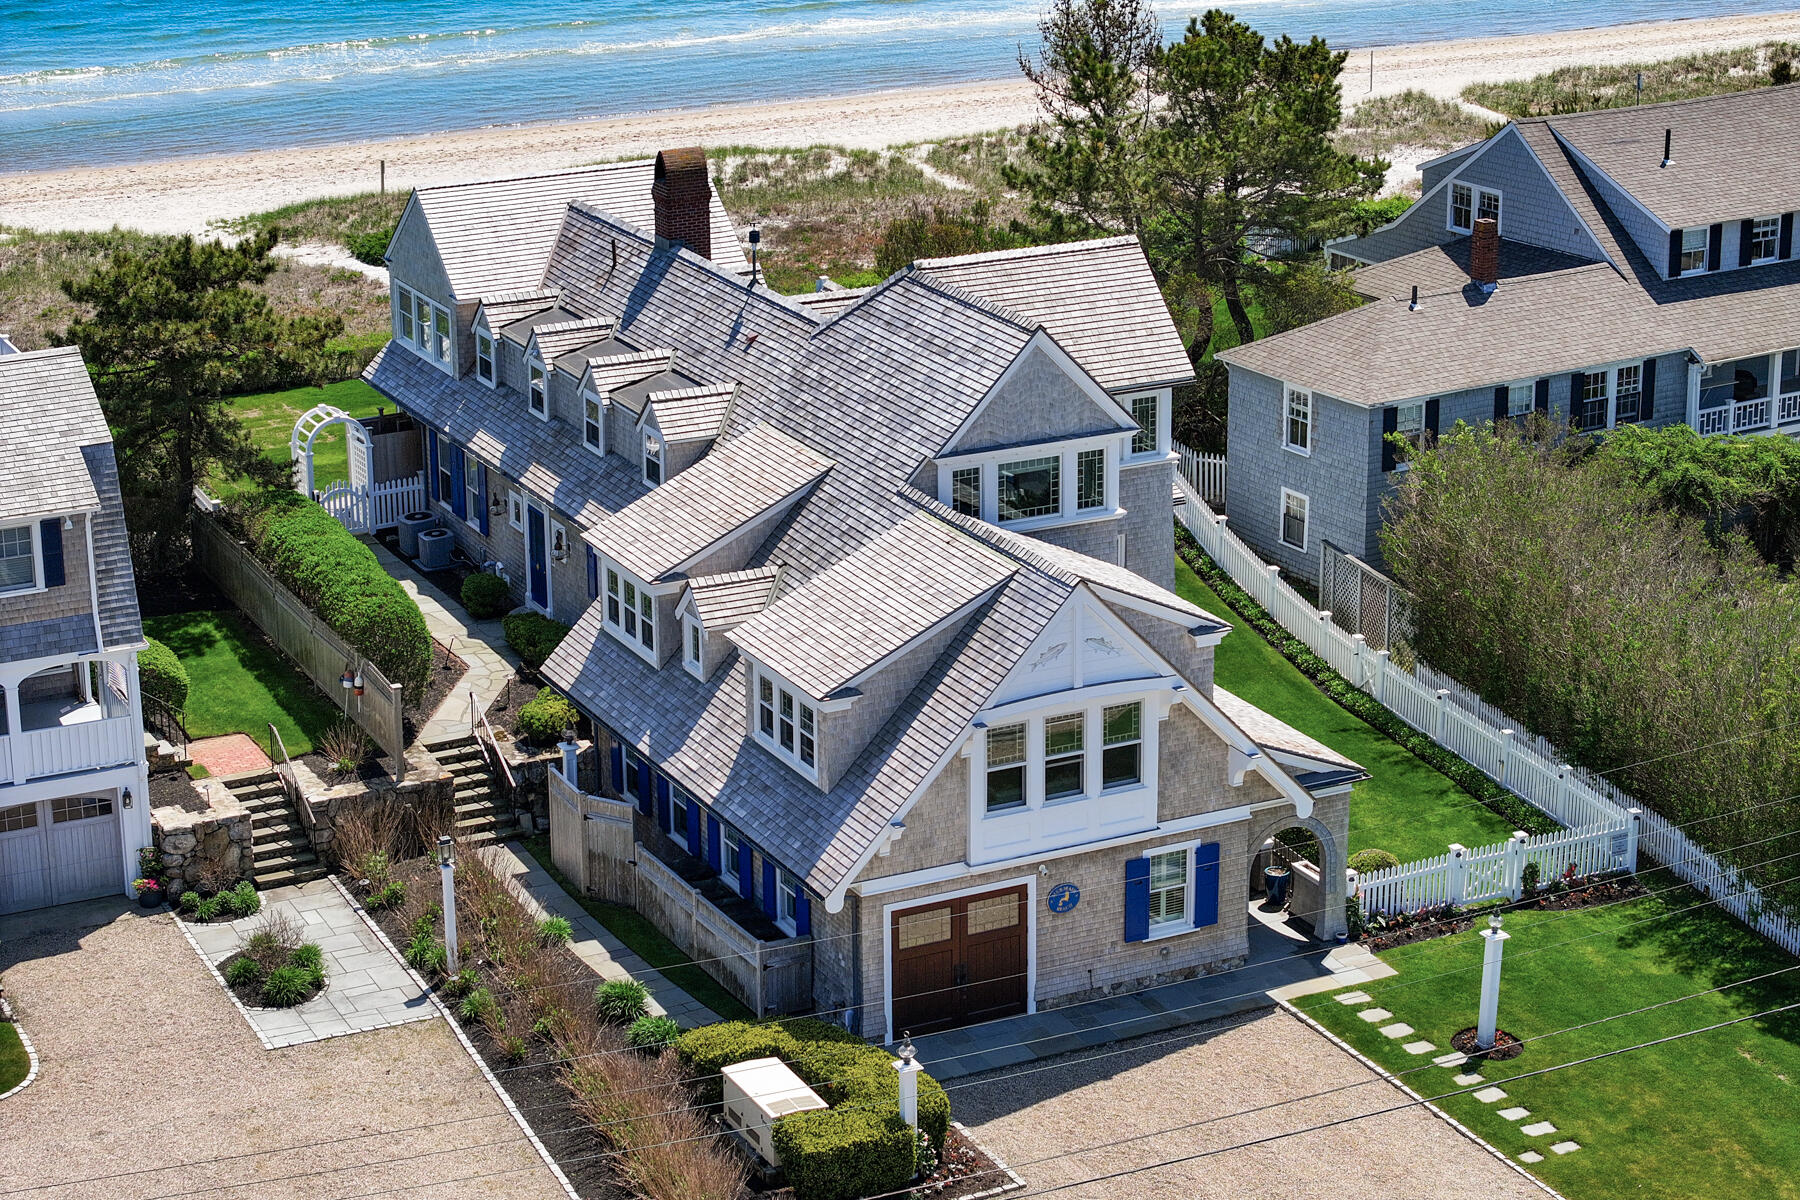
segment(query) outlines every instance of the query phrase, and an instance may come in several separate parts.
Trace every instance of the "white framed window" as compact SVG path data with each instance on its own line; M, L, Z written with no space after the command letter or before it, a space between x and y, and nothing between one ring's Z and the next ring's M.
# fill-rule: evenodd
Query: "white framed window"
M646 484L653 487L659 485L663 480L663 442L655 432L646 431L643 440L643 479Z
M1651 414L1644 411L1644 399L1642 381L1642 363L1634 363L1616 368L1613 392L1613 423L1635 422Z
M1477 204L1476 219L1493 219L1498 226L1501 214L1501 197L1499 192L1484 188L1477 188Z
M35 523L18 526L0 528L0 594L21 593L40 589L38 564L41 557L38 551L39 528Z
M1508 386L1506 412L1509 417L1518 417L1529 413L1535 407L1535 381L1515 383Z
M1005 525L1033 528L1109 518L1118 515L1119 475L1122 460L1129 461L1128 440L1115 433L1081 437L1059 445L1023 449L1015 448L952 456L938 462L937 499L961 514Z
M495 385L496 377L493 339L489 331L477 329L475 335L476 375L480 380L491 387Z
M736 828L728 824L721 823L721 853L720 875L734 891L747 899L751 897L743 892L739 867L745 844L743 836Z
M548 420L547 389L546 375L543 362L534 356L527 360L528 408L532 414L544 420Z
M1287 386L1284 425L1284 447L1291 451L1309 456L1311 448L1311 431L1313 423L1313 398L1310 392Z
M1085 733L1086 713L1056 715L1046 719L1043 726L1044 792L1046 802L1085 795Z
M1132 437L1130 452L1135 455L1155 452L1159 446L1159 396L1155 393L1134 396L1129 399L1129 411L1139 427Z
M465 454L464 466L465 516L466 523L479 529L484 511L485 499L481 491L481 464L473 455Z
M1156 932L1188 927L1187 907L1189 880L1188 866L1189 852L1184 848L1149 855L1149 931L1153 936Z
M973 517L980 517L982 508L982 468L978 466L953 469L951 480L951 503L957 513Z
M1308 546L1309 497L1283 488L1281 492L1280 539L1285 546L1305 552Z
M1106 790L1138 784L1142 781L1142 752L1143 730L1141 702L1134 701L1130 703L1105 707L1102 713L1102 787Z
M447 508L453 508L454 498L456 491L452 463L455 447L444 435L437 435L438 489L439 502Z
M1015 723L988 729L986 733L987 767L985 793L985 807L989 813L1024 808L1027 804L1026 779L1027 764L1026 723Z
M1450 188L1448 202L1449 208L1447 224L1452 231L1472 234L1474 220L1490 217L1498 223L1501 218L1501 195L1499 191L1462 182L1453 182Z
M517 490L510 490L508 496L508 523L515 530L521 531L525 530L525 508L523 496Z
M606 454L606 413L609 405L593 392L583 391L583 444L590 451L599 455Z
M757 673L757 710L754 729L758 741L809 778L817 778L817 715L814 707L803 694L797 693L790 685L758 668Z
M1424 401L1413 401L1397 405L1396 431L1415 447L1419 445L1424 431L1426 407Z
M684 663L691 674L698 678L704 678L703 655L704 633L698 622L689 617L684 622Z
M608 563L604 567L606 605L605 610L605 625L616 638L632 648L652 665L656 665L656 599L652 592Z
M1106 507L1106 457L1104 449L1095 448L1078 452L1076 458L1076 479L1077 483L1076 502L1077 511L1089 511Z
M1775 261L1779 253L1779 240L1780 218L1776 217L1755 218L1751 223L1749 232L1750 242L1750 260L1753 265Z
M777 871L777 924L792 936L797 931L799 885L798 880L783 868Z
M448 365L451 361L452 335L448 309L433 304L434 323L433 354L440 364Z
M1609 409L1611 372L1604 370L1587 372L1583 377L1583 385L1580 395L1575 398L1573 417L1575 425L1584 432L1608 428L1611 420Z
M1703 226L1692 228L1684 228L1682 232L1681 248L1677 274L1686 275L1704 272L1707 268L1709 228Z
M1053 810L1086 799L1118 807L1114 816L1135 810L1146 794L1154 804L1156 722L1146 723L1146 703L1130 689L1111 685L1084 703L1079 692L1045 696L1031 706L1036 711L1016 716L1017 706L1008 707L992 724L977 721L966 752L971 761L971 816L1009 819L1008 814ZM1070 827L1070 818L1058 816L1053 823L1059 828Z
M410 346L416 343L414 307L414 296L410 289L396 283L393 308L394 314L394 336Z
M397 283L394 292L395 336L425 359L449 373L455 374L453 362L454 336L451 315L448 309L434 303L429 298Z
M1001 523L1060 514L1062 506L1061 475L1062 461L1060 456L1053 455L999 463L997 486L998 491L997 512Z

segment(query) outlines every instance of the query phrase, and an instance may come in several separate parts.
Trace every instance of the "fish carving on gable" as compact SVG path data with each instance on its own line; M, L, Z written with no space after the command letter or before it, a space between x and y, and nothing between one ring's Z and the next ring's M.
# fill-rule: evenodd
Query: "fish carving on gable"
M1085 641L1086 646L1093 651L1106 657L1115 657L1123 653L1120 648L1104 637L1087 637Z
M1057 643L1047 647L1029 664L1032 671L1037 671L1053 663L1062 655L1066 648L1066 643Z

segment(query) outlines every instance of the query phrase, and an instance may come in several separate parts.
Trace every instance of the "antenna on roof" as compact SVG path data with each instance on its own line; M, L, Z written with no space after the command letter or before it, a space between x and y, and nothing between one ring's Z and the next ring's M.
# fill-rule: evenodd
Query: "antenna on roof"
M1666 128L1663 156L1660 165L1662 168L1666 168L1672 164L1672 128Z
M752 255L752 267L750 284L753 289L756 285L758 274L758 253L761 236L759 228L753 227L749 230L748 237Z

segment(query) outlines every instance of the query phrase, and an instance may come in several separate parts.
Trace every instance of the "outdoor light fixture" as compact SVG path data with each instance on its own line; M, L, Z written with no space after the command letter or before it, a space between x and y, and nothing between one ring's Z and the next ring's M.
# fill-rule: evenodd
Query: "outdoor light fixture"
M454 843L449 835L440 835L437 840L439 863L441 867L448 868L454 866Z
M490 515L495 516L503 515L504 509L503 502L497 494L491 498L489 508Z
M910 1064L916 1059L916 1047L911 1043L909 1031L902 1031L902 1041L896 1052L903 1063Z
M565 727L562 733L562 741L566 744L571 744L576 742L576 731L572 725Z
M1502 926L1502 916L1498 913L1490 914L1489 923L1490 929L1498 931Z
M122 807L128 809L132 807L133 801L133 795L130 787L122 789L121 797Z

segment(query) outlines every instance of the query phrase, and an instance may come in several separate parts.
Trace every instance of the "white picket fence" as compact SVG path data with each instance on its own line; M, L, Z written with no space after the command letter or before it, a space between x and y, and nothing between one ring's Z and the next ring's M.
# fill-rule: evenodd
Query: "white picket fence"
M1540 881L1547 883L1570 873L1580 876L1635 869L1640 825L1635 810L1630 821L1532 836L1518 831L1507 841L1473 849L1454 844L1442 855L1367 873L1350 872L1348 891L1361 897L1366 914L1410 912L1425 906L1449 903L1464 905L1499 899L1518 900L1522 896L1526 864L1536 863Z
M1226 493L1227 461L1225 456L1196 451L1178 442L1174 445L1181 458L1181 472L1209 505L1223 506Z
M1768 910L1757 887L1711 855L1668 820L1639 807L1609 780L1563 762L1556 748L1446 676L1419 662L1411 674L1382 651L1372 650L1360 634L1348 634L1281 580L1278 567L1264 562L1227 527L1227 518L1208 507L1184 461L1177 515L1204 551L1281 624L1346 678L1413 726L1566 827L1562 832L1527 840L1526 854L1562 855L1553 873L1561 875L1568 861L1615 864L1594 869L1634 869L1640 848L1783 949L1800 955L1800 924ZM1366 907L1394 911L1393 905L1439 903L1451 896L1455 873L1497 852L1492 846L1464 852L1464 867L1452 866L1455 848L1445 856L1369 874L1359 880ZM1487 897L1474 896L1465 876L1463 903ZM1444 899L1410 901L1412 896L1440 896ZM1539 862L1548 879L1550 859Z
M367 489L360 489L346 481L336 481L317 496L318 503L354 533L371 533L398 525L402 514L424 508L426 503L423 472L413 476L377 483Z

